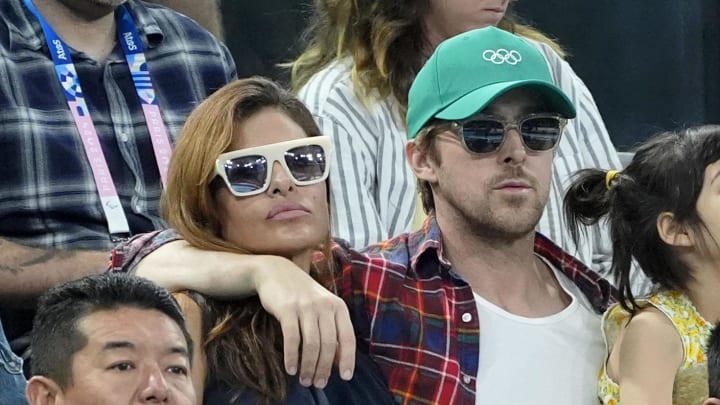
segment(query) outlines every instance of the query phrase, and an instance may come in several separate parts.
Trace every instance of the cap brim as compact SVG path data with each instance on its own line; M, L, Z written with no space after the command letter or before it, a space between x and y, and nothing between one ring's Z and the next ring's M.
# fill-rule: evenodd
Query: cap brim
M560 89L552 84L544 81L534 80L520 80L522 81L505 82L492 84L475 90L463 96L436 114L434 118L439 118L445 120L461 120L466 119L476 114L485 108L495 99L510 90L520 87L524 87L531 88L538 92L544 99L551 111L561 114L564 118L573 118L577 115L574 105Z

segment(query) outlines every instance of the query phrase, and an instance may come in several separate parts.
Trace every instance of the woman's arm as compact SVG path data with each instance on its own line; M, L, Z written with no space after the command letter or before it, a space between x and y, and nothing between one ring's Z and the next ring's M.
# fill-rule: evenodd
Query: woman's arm
M654 308L648 308L643 310L631 319L612 350L608 364L608 372L620 386L620 402L624 405L671 405L675 378L684 357L682 344L679 334L668 318L658 310Z
M184 293L174 293L173 295L180 306L185 318L186 327L193 341L193 353L191 371L191 377L194 388L196 392L197 404L202 404L204 395L205 383L207 375L207 363L203 345L205 338L203 333L202 316L200 308L194 300Z
M134 240L117 248L124 255L120 263L113 263L113 268L133 272L137 275L149 279L171 291L192 290L220 299L236 299L257 293L264 308L280 322L283 333L285 366L288 373L294 375L299 371L301 380L313 381L317 387L328 381L334 358L344 379L350 379L353 373L355 358L355 336L348 309L343 300L327 290L289 260L278 256L262 255L245 255L232 253L201 250L191 246L186 241L169 238L161 233L154 236L165 241L160 244L153 241L153 237L139 238L145 247L134 245ZM133 261L133 266L125 265L123 261Z

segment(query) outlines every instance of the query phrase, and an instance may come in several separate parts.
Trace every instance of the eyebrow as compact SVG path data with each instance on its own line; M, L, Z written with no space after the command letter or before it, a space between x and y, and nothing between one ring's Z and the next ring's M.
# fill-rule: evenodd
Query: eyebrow
M121 349L135 349L136 347L134 343L127 341L111 341L105 343L102 348L102 351L107 351Z
M128 349L135 350L136 348L135 344L129 341L111 341L104 344L102 351L109 351L121 349ZM186 347L180 346L172 346L168 351L169 353L174 354L179 354L189 359L189 353Z

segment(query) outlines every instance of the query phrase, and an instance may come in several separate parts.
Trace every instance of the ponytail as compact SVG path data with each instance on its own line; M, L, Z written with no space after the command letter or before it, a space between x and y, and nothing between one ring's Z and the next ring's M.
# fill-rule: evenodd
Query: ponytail
M638 309L631 289L630 274L632 266L632 249L636 235L632 224L626 220L628 211L624 206L627 201L622 196L623 188L633 188L632 180L616 170L607 171L599 169L583 169L576 173L573 181L564 198L564 213L566 222L575 245L579 245L581 232L586 233L586 227L596 225L604 218L609 222L612 242L613 254L611 273L617 281L620 292L621 305L632 314Z

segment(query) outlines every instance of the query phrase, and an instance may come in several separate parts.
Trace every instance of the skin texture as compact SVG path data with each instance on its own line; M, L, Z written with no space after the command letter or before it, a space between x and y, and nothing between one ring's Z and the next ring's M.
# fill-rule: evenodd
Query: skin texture
M87 338L87 344L73 355L71 384L61 389L54 381L42 376L35 376L28 383L27 393L31 405L91 405L95 404L114 405L149 404L159 403L181 405L195 405L195 394L190 377L190 363L187 346L180 327L169 317L157 310L153 310L126 307L114 310L103 310L92 313L79 322L78 328Z

